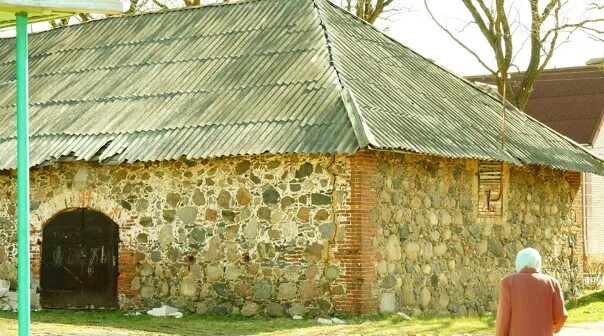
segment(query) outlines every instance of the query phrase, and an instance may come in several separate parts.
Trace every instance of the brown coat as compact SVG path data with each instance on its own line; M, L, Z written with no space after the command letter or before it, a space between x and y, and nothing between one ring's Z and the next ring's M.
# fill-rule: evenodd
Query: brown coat
M501 281L500 297L496 325L496 336L551 336L555 333L559 332L567 318L568 314L564 306L562 291L557 281L551 277L538 272L534 269L524 268L521 272L508 276Z

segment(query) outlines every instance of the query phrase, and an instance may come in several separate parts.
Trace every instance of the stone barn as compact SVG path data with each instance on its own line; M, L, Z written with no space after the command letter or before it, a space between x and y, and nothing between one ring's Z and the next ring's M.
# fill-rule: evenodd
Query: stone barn
M580 212L575 211L580 172L604 173L603 161L523 113L508 107L504 120L501 103L475 86L393 40L325 0L255 0L105 19L31 35L31 226L32 274L40 280L39 301L44 308L141 308L166 303L188 311L203 313L281 316L286 315L356 314L399 311L453 315L478 314L495 309L499 278L512 271L515 252L526 246L536 246L545 256L545 270L560 279L566 292L577 289L581 240ZM0 228L0 277L14 282L16 266L15 221L15 108L14 39L0 40Z

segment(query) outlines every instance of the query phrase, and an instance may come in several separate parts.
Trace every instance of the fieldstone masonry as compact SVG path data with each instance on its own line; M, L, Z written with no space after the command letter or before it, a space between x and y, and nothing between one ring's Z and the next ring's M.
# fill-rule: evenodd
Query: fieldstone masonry
M32 169L32 267L39 276L43 225L57 213L69 208L86 207L103 212L120 225L119 272L118 284L121 306L125 308L155 305L162 302L194 312L224 314L262 314L272 316L331 313L334 308L330 283L339 273L338 265L329 263L327 249L338 233L334 210L345 206L349 183L336 177L350 168L344 156L300 156L292 155L191 161L173 161L147 164L111 165L97 165L86 163L66 163L51 167L41 167ZM3 241L12 242L3 246L0 264L0 277L15 280L15 212L14 199L15 181L12 173L5 174L0 177L0 183L7 196L0 202L1 234Z
M378 172L372 180L372 189L378 198L371 210L371 220L379 228L373 244L381 251L382 259L375 267L379 278L373 288L373 293L380 298L380 310L385 312L403 309L416 315L426 312L442 315L474 315L496 310L499 280L514 270L513 262L517 251L529 245L540 250L544 258L544 271L556 277L566 292L575 294L578 284L580 254L570 247L568 241L576 238L576 222L573 204L579 184L570 185L574 175L541 167L503 167L504 211L502 216L480 217L477 210L478 192L477 180L478 162L474 160L456 160L422 156L379 153Z
M477 209L477 162L383 152L362 152L350 155L270 155L189 161L185 160L117 165L101 165L90 163L64 163L32 169L31 207L32 211L32 269L39 277L43 226L56 214L70 208L84 207L103 212L120 226L118 293L121 308L148 307L163 303L198 313L280 316L406 311L411 313L478 314L495 309L499 279L513 270L514 253L525 246L534 246L543 252L546 271L558 277L567 292L577 287L578 254L568 246L575 221L572 205L577 187L568 182L570 174L539 167L505 167L503 217L480 218ZM0 238L5 244L0 245L0 279L16 280L15 212L15 178L13 170L0 175L0 187L5 196L0 201Z

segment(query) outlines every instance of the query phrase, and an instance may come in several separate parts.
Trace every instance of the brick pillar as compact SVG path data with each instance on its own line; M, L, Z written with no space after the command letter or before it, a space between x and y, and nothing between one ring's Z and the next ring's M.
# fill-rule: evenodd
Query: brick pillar
M123 242L127 239L123 237L118 247L118 268L117 289L118 295L122 295L126 300L119 299L120 308L130 308L138 304L140 297L140 291L132 289L132 283L137 271L137 265L135 253L132 249ZM120 236L124 235L134 224L136 216L130 218L124 223L120 229Z
M41 272L41 252L42 244L41 246L42 236L42 232L37 230L30 226L30 237L31 235L30 243L30 268L33 276L39 279Z
M131 289L131 283L136 273L136 266L135 253L119 246L118 267L117 290L119 295L123 295L127 298L127 302L122 302L120 299L120 308L127 308L132 305L133 301L137 301L139 297L139 292Z
M376 196L370 186L371 182L377 171L377 156L371 152L363 151L350 156L350 163L351 169L350 180L351 192L349 205L350 209L338 213L339 218L346 218L339 223L345 230L344 239L337 243L335 257L339 262L343 272L335 282L345 288L345 294L338 297L335 301L336 311L340 313L360 314L377 313L379 307L378 298L372 294L372 287L376 283L377 277L375 268L380 256L378 248L372 246L371 242L377 231L377 224L371 223L370 211L376 201Z

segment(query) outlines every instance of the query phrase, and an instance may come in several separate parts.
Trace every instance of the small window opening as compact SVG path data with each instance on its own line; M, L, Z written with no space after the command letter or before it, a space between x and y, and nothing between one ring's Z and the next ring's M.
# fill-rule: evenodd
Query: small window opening
M503 212L503 187L502 178L503 164L499 162L485 161L479 161L479 198L478 203L480 216L501 216Z

